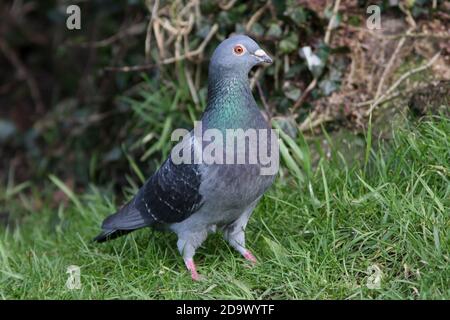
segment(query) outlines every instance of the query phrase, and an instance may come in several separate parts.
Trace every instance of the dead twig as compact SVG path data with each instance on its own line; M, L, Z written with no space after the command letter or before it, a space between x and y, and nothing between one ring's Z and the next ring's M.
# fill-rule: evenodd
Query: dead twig
M151 9L150 6L150 2L146 0L146 5L151 14L151 16L146 29L145 50L145 60L148 64L151 58L151 46L152 32L153 22L157 14L159 6L159 0L155 0L154 4L153 5Z
M409 8L405 8L405 4L403 3L399 3L398 8L404 13L406 17L406 21L410 26L411 29L416 29L417 27L417 25L415 21Z
M251 90L253 90L256 84L259 80L259 77L260 79L262 73L263 67L260 67L255 71L253 75L250 79L250 86Z
M159 20L158 21L163 28L173 35L176 36L182 35L189 34L194 24L194 14L190 14L189 17L188 23L185 27L181 28L180 29L175 27L171 24L169 20L156 17L155 20Z
M134 25L133 25L126 29L118 32L118 33L112 36L102 40L98 41L78 44L76 43L68 43L69 46L75 46L85 48L99 48L108 46L119 40L128 36L132 36L142 34L145 30L146 24L144 23L139 23Z
M378 104L382 104L398 97L403 94L401 93L403 92L397 91L393 93L384 97L383 99L378 102ZM372 104L376 101L375 99L371 99L371 100L366 101L353 104L353 106L358 107L368 106Z
M200 103L199 97L193 81L191 72L189 71L187 67L185 69L184 67L185 75L188 85L191 96L196 107L198 107Z
M308 115L308 116L300 125L299 127L298 127L301 132L304 132L308 130L311 130L316 127L326 122L333 120L334 119L330 116L325 114L320 114L315 110Z
M102 71L107 72L126 72L124 73L131 72L136 72L148 70L155 68L156 68L156 65L154 64L148 64L144 65L127 66L115 67L106 67L102 69Z
M198 55L202 54L206 47L206 46L212 38L217 31L218 29L218 24L214 24L208 34L199 46L198 48L192 51L189 51L184 54L177 56L165 59L161 62L164 64L170 64L187 58L191 58Z
M4 55L17 70L19 74L19 77L25 79L29 89L31 97L35 105L36 112L41 113L45 112L45 108L40 90L35 79L24 63L20 60L19 56L15 53L13 49L9 46L7 42L0 38L0 50Z
M260 84L259 81L256 81L256 86L261 99L261 101L263 105L266 112L268 118L268 122L270 122L270 120L272 117L272 112L271 108L268 103L265 97L264 93Z
M225 3L219 2L219 6L222 10L227 11L232 8L237 1L238 0L230 0L229 2L224 4Z
M439 58L440 54L440 52L438 52L425 64L419 67L413 69L403 74L386 92L373 102L373 103L370 108L366 111L365 115L367 116L371 114L376 106L378 106L381 102L384 99L391 93L405 80L412 75L425 70L432 66L435 61Z
M159 52L159 56L162 58L166 57L165 56L165 46L163 36L161 32L160 25L161 24L157 21L154 21L153 29L155 36L155 37Z
M336 19L339 8L340 2L340 0L336 0L334 4L332 15L332 17L331 17L327 27L324 39L324 43L328 45L331 38L331 33L334 21Z
M145 59L146 63L142 65L115 67L106 67L102 71L117 72L136 72L148 70L154 68L155 64L150 63L151 59L151 47L152 33L154 34L159 53L159 58L156 65L170 64L195 57L201 59L206 46L218 30L218 24L214 24L207 35L195 50L190 50L188 37L196 23L196 15L195 11L198 11L199 0L190 0L187 5L177 12L173 18L160 17L159 14L168 8L166 7L160 9L160 1L156 0L154 2L147 0L146 3L147 9L151 12L151 16L147 25L145 47ZM166 59L166 48L173 48L173 56ZM178 1L174 8L182 3Z
M267 9L270 7L271 2L269 1L266 2L266 3L253 14L247 23L245 27L246 32L249 32L254 23L256 23L262 16L266 10Z
M310 84L308 86L300 97L295 103L292 108L292 111L294 111L300 106L301 106L304 101L308 96L311 91L316 87L318 81L317 78L314 78Z
M188 52L184 54L180 54L176 53L174 57L168 58L162 61L162 64L169 64L189 58L202 54L210 40L212 39L213 35L217 32L218 28L218 24L214 24L207 36L202 42L197 49ZM132 72L143 71L151 69L157 66L153 64L146 64L144 65L127 66L119 67L107 67L103 69L104 71L115 72ZM179 52L179 48L177 51Z
M406 40L406 37L402 37L398 43L397 46L388 62L388 63L385 68L380 79L374 99L375 100L377 100L380 95L385 81L393 66L394 62L398 56L400 51L404 44Z

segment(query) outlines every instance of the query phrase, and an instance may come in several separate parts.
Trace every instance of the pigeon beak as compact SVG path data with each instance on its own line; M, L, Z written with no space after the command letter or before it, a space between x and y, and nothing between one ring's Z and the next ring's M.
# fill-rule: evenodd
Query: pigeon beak
M273 61L264 50L260 49L258 49L252 54L261 62L262 62L266 63L271 64Z

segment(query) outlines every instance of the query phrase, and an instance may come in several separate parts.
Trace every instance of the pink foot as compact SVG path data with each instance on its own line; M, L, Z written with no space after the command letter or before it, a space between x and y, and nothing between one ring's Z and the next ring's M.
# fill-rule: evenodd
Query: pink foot
M189 259L185 262L187 269L191 272L191 276L192 280L197 281L201 280L200 279L200 277L198 273L197 274L196 266L193 260L194 259Z
M249 261L254 265L257 263L257 260L253 254L248 250L246 250L246 251L243 255L245 259Z

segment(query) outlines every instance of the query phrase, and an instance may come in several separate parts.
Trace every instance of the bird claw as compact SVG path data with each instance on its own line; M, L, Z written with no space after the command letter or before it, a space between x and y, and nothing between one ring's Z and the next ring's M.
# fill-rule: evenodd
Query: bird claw
M255 256L248 250L246 250L246 251L243 255L246 260L250 262L251 262L252 265L256 265L257 264L257 260Z
M185 263L187 268L191 273L191 277L193 281L200 281L204 279L204 277L198 274L197 269L196 271L196 266L193 260L191 259L187 259Z

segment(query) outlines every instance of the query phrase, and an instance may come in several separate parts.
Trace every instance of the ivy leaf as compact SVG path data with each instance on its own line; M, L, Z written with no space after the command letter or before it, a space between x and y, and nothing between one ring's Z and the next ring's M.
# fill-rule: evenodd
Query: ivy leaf
M341 84L342 72L335 67L333 67L330 71L326 78L319 83L319 87L322 91L323 95L328 96L332 93L338 90Z
M319 87L322 91L325 96L328 96L339 88L339 87L338 83L328 79L325 79L319 83Z
M286 81L283 85L283 91L285 96L289 99L295 101L299 98L301 94L301 90L298 88L292 85L290 82Z
M289 17L296 25L300 27L301 25L306 23L308 17L306 12L303 7L299 6L295 1L289 1L288 6L285 12L285 15Z
M322 60L319 56L312 52L312 51L311 47L307 46L303 47L299 50L299 55L305 59L307 63L308 68L316 79L317 78L322 74L325 65L324 60Z
M296 50L298 46L298 39L296 34L292 33L290 33L287 37L280 41L279 47L280 45L280 50L284 53L290 53Z
M260 24L258 23L254 23L251 29L251 32L256 35L259 36L263 36L264 32L264 27Z
M8 140L17 132L16 127L12 122L0 119L0 142L3 142Z
M276 23L272 23L269 28L266 34L266 35L270 37L274 37L279 38L282 34L282 30L280 26Z

